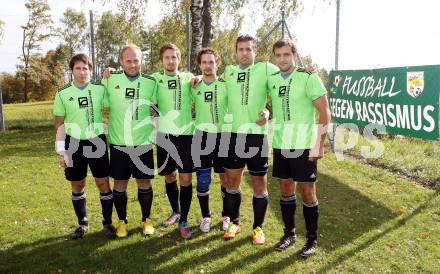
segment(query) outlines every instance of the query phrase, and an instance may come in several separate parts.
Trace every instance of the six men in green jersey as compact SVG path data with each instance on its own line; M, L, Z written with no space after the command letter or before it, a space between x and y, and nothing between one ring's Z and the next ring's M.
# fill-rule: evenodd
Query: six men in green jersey
M221 63L218 55L213 49L205 48L197 54L197 62L202 73L201 77L179 71L181 52L173 43L161 47L159 56L164 70L149 76L141 73L142 52L136 45L130 44L121 49L120 60L122 71L107 69L99 86L90 83L90 60L83 54L73 56L70 66L74 81L57 92L55 99L56 150L59 156L59 162L72 186L72 200L79 224L73 233L74 238L82 238L88 229L84 188L88 165L100 190L105 235L109 237L126 237L128 232L127 203L127 187L129 178L134 177L138 186L138 198L141 208L142 233L149 236L155 232L150 216L153 199L152 181L155 175L153 150L156 146L158 175L164 176L166 193L171 207L171 215L161 224L166 227L178 223L180 234L183 239L189 239L192 235L187 221L193 193L192 173L196 171L197 183L196 188L202 216L199 226L202 232L209 232L211 227L211 214L209 203L212 168L220 177L223 203L222 224L225 239L233 239L240 231L241 184L244 168L248 169L250 182L253 188L253 244L265 244L263 225L268 204L267 178L269 149L267 121L270 113L264 108L268 100L272 102L273 116L273 177L280 179L280 203L285 234L276 246L277 251L294 245L296 237L295 222L296 201L295 190L298 183L303 200L303 210L306 227L306 243L301 252L302 256L310 256L316 252L319 209L316 194L317 160L323 157L323 145L330 118L325 89L317 75L296 66L296 46L289 40L281 40L272 45L276 66L268 62L256 62L256 40L246 34L236 39L236 56L238 65L227 65L221 77L216 76ZM109 109L108 134L110 149L110 162L107 150L107 143L102 120L102 110L105 106ZM114 228L111 219L113 203L119 219ZM159 115L157 126L151 115L151 108L156 108ZM114 184L111 192L108 176L113 178ZM194 106L195 120L192 112Z

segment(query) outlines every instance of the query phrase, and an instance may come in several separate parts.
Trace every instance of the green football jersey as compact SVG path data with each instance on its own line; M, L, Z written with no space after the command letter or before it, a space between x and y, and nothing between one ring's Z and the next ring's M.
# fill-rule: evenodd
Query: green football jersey
M159 132L177 135L192 135L194 130L194 124L192 118L192 108L191 85L192 74L187 72L179 72L173 76L167 75L163 72L158 72L152 75L156 79L157 85L157 91L155 95L155 99L157 103L159 111Z
M78 88L72 83L70 83L59 90L55 95L53 114L56 116L60 116L64 117L65 133L77 139L86 140L97 136L104 133L104 127L102 119L102 111L104 100L105 91L103 85L96 85L89 82L83 89Z
M232 114L233 118L232 125L232 132L237 133L267 134L267 124L259 126L255 123L260 117L259 113L265 108L268 92L267 83L269 76L279 70L276 66L268 62L258 62L242 70L238 65L230 65L226 67L222 77L226 82L228 98L228 112Z
M224 121L224 118L227 112L227 93L225 81L219 77L214 82L207 84L203 81L196 86L192 88L192 97L195 104L196 117L195 122L195 127L199 130L207 132L216 133L221 132Z
M150 108L154 103L154 95L156 87L156 82L153 77L141 73L137 78L129 77L122 71L117 71L108 78L101 81L106 90L105 105L109 107L109 143L115 145L134 146L147 144L151 144L153 140L153 132L154 126L150 112Z
M317 135L316 110L313 101L326 94L326 90L317 74L306 73L303 69L298 68L291 73L287 79L284 79L279 72L273 75L269 79L270 95L272 99L273 121L273 138L272 147L279 149L309 149L313 148L316 142Z

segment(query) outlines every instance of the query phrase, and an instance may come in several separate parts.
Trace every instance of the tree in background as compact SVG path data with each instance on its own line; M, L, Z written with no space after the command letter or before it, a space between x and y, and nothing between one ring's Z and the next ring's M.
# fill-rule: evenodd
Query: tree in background
M50 50L44 55L37 53L30 56L30 59L32 63L32 68L28 72L28 90L27 101L32 101L53 100L55 92L62 86L65 84L65 69L66 55L65 50L60 46L55 50ZM19 79L24 79L23 70L18 70L15 77ZM18 91L11 90L9 93L16 92Z
M257 34L257 38L260 39L273 27L275 22L270 18L280 18L280 10L285 10L286 16L295 14L300 8L297 1L284 1L273 3L267 0L253 1L231 0L162 0L162 4L171 7L170 15L164 17L157 26L150 29L143 34L143 38L140 44L146 54L147 60L146 71L153 71L160 67L158 56L158 50L161 45L167 42L174 42L182 51L182 61L181 66L185 67L187 62L186 57L185 24L185 13L190 10L191 20L191 30L190 67L192 72L198 73L195 57L198 51L203 47L211 46L220 52L223 60L223 65L228 64L235 63L235 40L240 32L243 19L240 9L246 9L253 8L261 12L269 20L264 20L265 24ZM229 20L235 23L228 29L220 29L220 19L227 16ZM273 41L277 40L281 35L281 31L273 35L271 40L266 44L266 48ZM271 52L259 55L260 59L269 60ZM223 66L220 69L222 72Z
M118 62L118 55L123 46L130 41L130 33L127 33L127 23L123 14L119 13L113 13L110 11L105 11L98 22L98 26L96 34L96 40L97 72L99 76L103 69L108 66L113 67L119 67Z
M52 100L57 90L65 84L65 54L60 46L55 50L49 50L45 56L41 56L36 60L35 65L35 75L32 81L32 96L30 96L30 100L34 101L41 100Z
M186 42L185 29L185 19L184 14L180 12L172 15L166 16L155 26L149 29L149 31L143 33L141 42L139 44L144 53L144 66L143 71L147 73L152 73L161 69L161 66L159 56L159 50L162 45L166 43L173 43L177 45L181 51L182 55L182 59L180 65L181 68L185 68L187 65Z
M180 65L180 70L185 70L187 66L186 38L185 33L185 19L183 11L172 15L166 16L154 27L143 33L143 38L139 45L145 54L144 55L145 60L144 65L143 72L148 73L152 73L162 69L159 58L159 49L163 44L171 42L175 44L181 49L182 57ZM222 64L219 69L220 74L223 70L225 65L230 64L235 62L235 55L234 50L235 44L235 40L239 33L241 26L242 19L239 18L232 29L217 31L212 37L210 46L218 51L222 59Z
M0 76L0 80L3 99L3 103L7 104L10 103L22 102L22 97L21 93L16 92L19 90L23 90L24 84L23 78L15 77L17 76L12 74L6 73L1 73Z
M235 0L191 0L189 4L182 0L182 6L185 10L189 9L185 6L188 5L191 12L191 47L190 54L191 52L190 65L191 71L198 74L199 73L196 58L197 54L202 48L210 46L212 41L214 38L214 32L220 32L220 29L213 26L218 25L218 20L221 14L226 14L236 21L238 13L237 12L245 1Z
M118 67L118 57L120 49L127 43L133 43L140 45L145 40L146 32L144 29L145 22L144 21L147 5L147 0L129 0L125 1L117 1L117 12L105 11L99 19L95 20L97 25L95 29L97 29L95 38L96 42L97 64L97 75L99 77L103 69L108 66L114 67ZM111 2L110 0L100 0L104 4Z
M182 54L181 69L185 70L188 65L188 53L186 49L185 14L192 9L197 15L191 15L191 22L199 21L190 33L193 38L198 43L192 43L190 53L196 54L201 47L211 46L218 51L222 59L222 64L219 69L219 75L223 72L225 65L236 63L235 56L235 40L241 32L243 20L250 21L242 14L258 14L264 17L263 24L257 30L256 38L260 40L271 30L280 18L280 11L285 9L287 18L301 11L301 1L233 0L161 0L162 6L168 10L157 25L148 28L144 27L144 19L147 5L145 0L129 0L117 2L117 12L106 11L101 16L95 19L95 30L97 75L101 76L103 67L119 67L118 58L120 50L126 43L133 42L140 46L144 54L144 65L141 70L146 73L152 73L162 69L159 58L159 48L166 43L175 43L181 50ZM29 56L22 61L27 60L28 66L24 65L20 67L15 75L4 74L0 76L6 81L4 93L8 94L5 100L17 102L17 98L23 98L23 94L19 91L26 89L26 101L53 99L53 94L67 79L65 73L68 61L75 52L84 48L87 41L90 41L86 17L80 12L68 9L64 12L57 35L62 39L56 49L48 52L44 55L38 54L39 44L38 39L32 45ZM271 48L273 43L281 37L281 28L272 34L267 43L259 44L257 60L271 60ZM51 29L51 22L50 17L46 23L39 21L36 33L38 34ZM41 0L28 0L29 7L39 11L33 12L42 15L46 14L50 9L39 9L35 6L31 7L29 3L47 3ZM318 73L325 83L329 74L323 69L318 69ZM196 66L194 58L190 58L193 70ZM24 31L28 32L31 28L23 26ZM307 64L307 56L304 63ZM17 81L11 81L15 77ZM11 87L20 88L15 90Z
M201 48L210 46L213 39L215 39L215 34L222 30L216 27L221 16L228 16L236 22L239 21L241 9L248 9L252 8L263 15L265 24L272 22L271 18L275 18L279 17L280 11L284 10L287 17L297 12L300 8L298 0L284 0L278 1L260 0L256 1L244 0L191 0L191 4L190 8L191 12L191 31L192 35L191 52L191 71L197 72L197 66L195 58L198 52ZM186 1L182 1L182 5L184 5Z
M216 33L213 38L210 46L216 50L219 54L221 59L221 65L219 68L218 75L222 74L226 65L232 64L236 63L235 52L235 41L239 34L240 34L240 30L242 25L243 18L241 16L236 22L233 28L229 30L223 30Z
M196 57L198 52L202 47L203 32L202 23L203 6L204 2L203 0L192 0L190 9L191 13L191 24L192 36L190 66L192 72L196 74L200 74L196 62Z
M198 72L195 57L201 48L210 46L215 37L225 30L220 30L218 22L222 15L230 17L232 21L237 22L240 20L240 9L253 7L261 12L264 16L265 22L272 22L269 18L279 17L280 10L284 10L287 16L293 14L299 10L299 4L298 0L285 0L279 1L259 0L257 1L243 0L161 0L162 4L171 7L171 16L182 18L184 26L185 22L184 14L189 11L191 18L191 29L190 70L193 72ZM119 9L125 14L132 14L131 18L142 18L142 11L146 10L146 0L128 0L120 2L124 4L118 4ZM162 21L172 20L168 15ZM151 37L151 35L144 35L144 37ZM145 43L145 39L142 39L141 43ZM105 3L109 0L101 0ZM237 30L234 26L233 31ZM151 34L151 31L146 32ZM182 35L185 35L184 30ZM145 48L151 48L151 46Z
M138 44L140 41L141 34L144 29L144 17L146 12L147 4L147 0L132 0L128 1L118 1L117 7L120 14L124 16L126 24L125 25L125 32L128 40L133 43Z
M87 36L87 22L85 14L83 12L68 8L63 14L63 16L60 21L61 23L61 27L57 29L57 34L60 38L62 42L61 43L67 51L67 56L69 61L73 55L80 50L86 48Z
M25 5L29 12L28 21L25 25L21 26L23 30L22 53L22 57L23 65L20 69L24 78L23 97L23 102L27 102L28 98L29 85L28 81L31 73L32 63L33 58L31 58L34 52L41 49L41 43L49 39L52 34L51 33L53 21L49 13L50 7L46 0L28 0Z

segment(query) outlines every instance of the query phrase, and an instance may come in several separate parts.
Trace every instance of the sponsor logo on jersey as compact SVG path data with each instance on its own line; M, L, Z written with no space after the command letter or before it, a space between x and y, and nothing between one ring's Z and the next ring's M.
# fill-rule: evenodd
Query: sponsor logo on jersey
M88 107L88 98L86 97L80 97L79 96L78 101L79 108L84 108Z
M175 80L169 80L168 83L168 89L176 89L177 87L177 81Z
M279 89L278 96L280 97L284 97L286 95L287 87L288 86L280 86Z
M213 98L213 92L211 91L207 91L204 93L205 101L206 102L212 102Z
M134 99L135 91L135 89L133 88L126 88L125 94L125 98L128 99Z
M240 72L242 73L238 73L237 80L237 82L244 82L246 79L246 72Z

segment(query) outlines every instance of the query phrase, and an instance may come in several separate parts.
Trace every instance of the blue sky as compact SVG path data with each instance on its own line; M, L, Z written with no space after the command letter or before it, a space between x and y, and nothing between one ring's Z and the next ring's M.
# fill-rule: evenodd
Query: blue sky
M440 64L440 30L440 17L437 13L440 9L440 1L432 0L341 0L340 53L339 69L357 69L436 64ZM304 9L301 15L288 21L291 32L295 35L300 54L311 55L314 61L321 67L332 69L334 65L335 21L335 4L322 4L322 0L303 0ZM24 0L15 0L4 4L0 13L0 17L6 24L4 37L0 44L0 72L14 72L21 50L22 31L20 26L26 22L27 12L24 6ZM114 4L87 6L82 3L87 1L75 0L67 1L49 0L55 22L59 22L59 17L68 6L86 11L91 8L98 12L115 8ZM149 25L157 23L160 17L158 0L149 0L149 7L146 17ZM257 16L253 15L246 18L242 32L255 34L256 28L263 20ZM43 50L56 47L57 40L45 44Z

